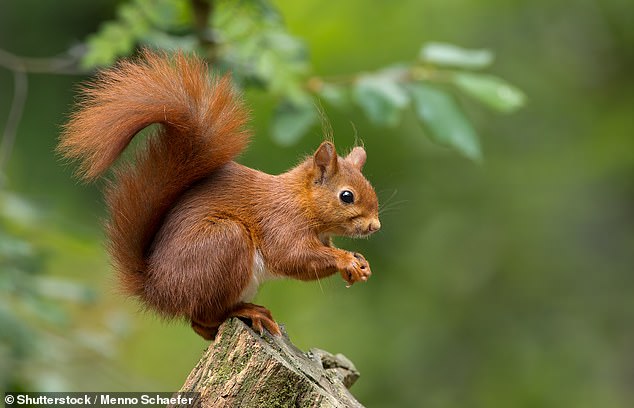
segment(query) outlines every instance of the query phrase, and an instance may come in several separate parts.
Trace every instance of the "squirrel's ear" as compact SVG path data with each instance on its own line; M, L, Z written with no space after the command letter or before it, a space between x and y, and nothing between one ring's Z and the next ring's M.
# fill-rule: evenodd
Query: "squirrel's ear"
M337 172L337 155L334 144L325 140L319 147L313 155L315 169L317 170L318 180L321 182L333 175Z
M358 146L353 148L353 150L346 156L346 160L359 170L363 170L362 169L366 161L367 156L365 151L363 147Z

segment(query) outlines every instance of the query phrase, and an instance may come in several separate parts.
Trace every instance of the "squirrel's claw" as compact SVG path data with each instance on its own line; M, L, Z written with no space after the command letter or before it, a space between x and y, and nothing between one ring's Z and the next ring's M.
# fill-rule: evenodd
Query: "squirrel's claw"
M360 281L365 282L371 276L371 272L369 264L365 258L361 254L357 253L350 253L350 260L341 271L341 275L347 283L346 287L349 288L356 282Z

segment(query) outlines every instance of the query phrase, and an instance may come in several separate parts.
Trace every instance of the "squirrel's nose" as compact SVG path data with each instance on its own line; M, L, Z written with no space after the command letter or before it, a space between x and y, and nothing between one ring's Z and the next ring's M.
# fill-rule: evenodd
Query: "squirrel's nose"
M377 219L375 219L371 221L368 227L368 232L370 232L371 233L379 230L381 226L380 221Z

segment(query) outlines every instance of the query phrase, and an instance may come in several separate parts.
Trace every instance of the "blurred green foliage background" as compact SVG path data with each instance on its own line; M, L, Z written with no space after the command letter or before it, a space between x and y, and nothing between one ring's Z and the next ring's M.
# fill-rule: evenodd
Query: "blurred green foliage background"
M483 0L478 2L429 0L323 2L276 0L291 34L305 41L315 73L325 76L375 70L398 61L410 61L424 42L443 41L470 48L489 48L497 54L492 70L525 91L528 105L510 116L498 116L467 98L459 99L481 137L483 160L480 165L429 141L412 111L395 127L377 126L357 108L338 109L324 102L340 150L354 144L353 122L368 151L367 174L385 204L381 232L366 241L339 240L339 245L365 253L375 273L368 283L347 289L338 276L315 284L290 281L271 282L262 288L256 301L269 307L301 348L317 347L346 354L363 374L351 391L369 407L561 407L628 407L634 404L634 84L634 9L628 0L526 1ZM104 248L99 219L105 217L99 186L79 186L53 153L60 127L71 108L76 84L86 76L29 74L28 98L14 148L3 176L0 202L0 388L45 391L177 390L207 345L185 325L159 321L116 293ZM118 2L110 0L48 2L23 0L0 2L0 48L27 57L48 57L61 53L95 32L103 21L115 18ZM313 150L322 137L316 125L296 144L281 146L268 135L276 98L255 89L246 95L253 109L254 142L240 162L273 173L284 171ZM13 99L13 74L0 68L0 128L4 128Z

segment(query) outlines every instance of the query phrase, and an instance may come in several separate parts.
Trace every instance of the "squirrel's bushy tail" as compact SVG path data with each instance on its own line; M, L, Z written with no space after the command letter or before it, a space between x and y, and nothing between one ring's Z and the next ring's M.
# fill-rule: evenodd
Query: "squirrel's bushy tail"
M147 252L166 213L187 188L223 164L230 161L245 148L250 136L245 127L248 120L248 114L239 96L232 88L229 77L215 78L209 74L207 65L200 59L179 53L173 56L144 50L138 60L126 60L103 72L82 90L83 98L64 129L58 149L63 156L80 161L78 176L85 180L94 180L110 167L138 132L150 124L157 123L161 125L138 149L135 160L118 165L105 194L110 214L110 220L107 226L110 253L124 290L131 295L142 294L145 276Z

